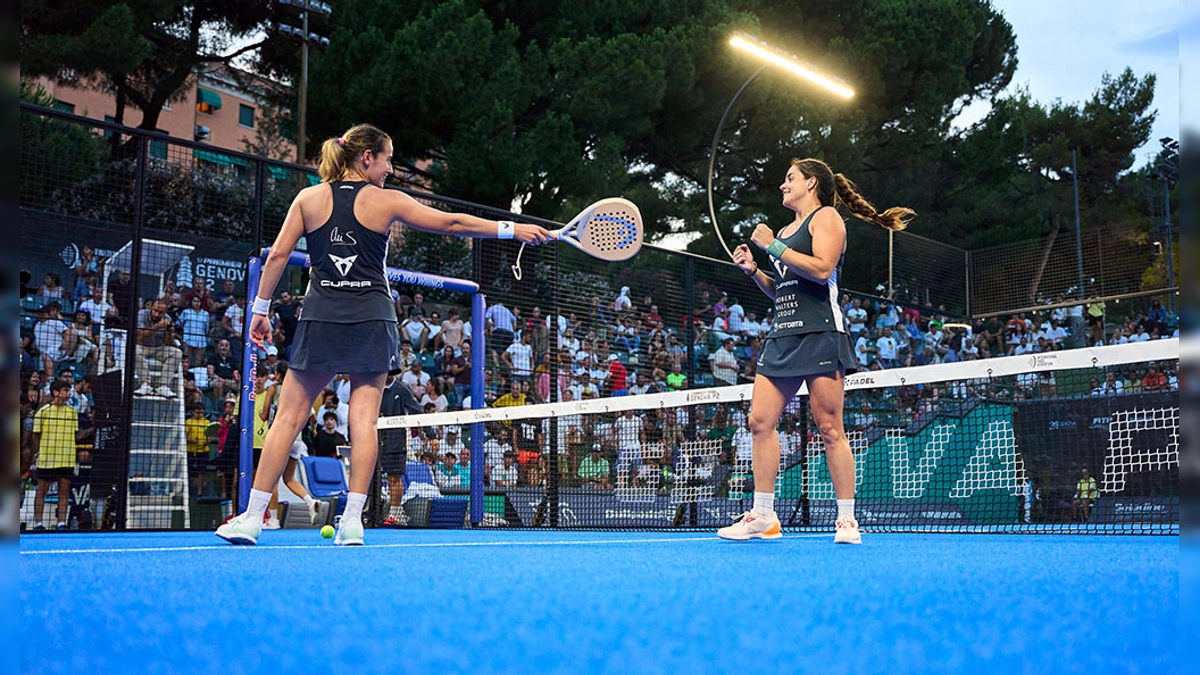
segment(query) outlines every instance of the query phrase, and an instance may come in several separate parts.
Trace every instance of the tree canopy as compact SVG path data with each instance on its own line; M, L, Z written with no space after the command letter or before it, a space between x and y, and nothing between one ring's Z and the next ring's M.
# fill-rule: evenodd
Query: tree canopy
M43 75L66 84L114 91L117 98L117 122L123 122L125 106L130 103L142 112L141 128L153 130L165 105L182 97L189 79L206 63L227 63L238 55L258 47L258 43L234 46L262 29L271 12L271 0L22 0L21 66L23 75Z

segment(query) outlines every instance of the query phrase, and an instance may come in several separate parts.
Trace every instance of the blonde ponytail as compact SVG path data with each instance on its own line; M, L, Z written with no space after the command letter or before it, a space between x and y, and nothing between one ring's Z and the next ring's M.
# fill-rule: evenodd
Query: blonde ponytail
M318 167L318 174L323 182L332 182L342 180L348 177L354 167L355 160L365 151L380 153L386 151L386 146L391 140L387 134L370 124L360 124L351 128L337 138L330 138L323 142Z

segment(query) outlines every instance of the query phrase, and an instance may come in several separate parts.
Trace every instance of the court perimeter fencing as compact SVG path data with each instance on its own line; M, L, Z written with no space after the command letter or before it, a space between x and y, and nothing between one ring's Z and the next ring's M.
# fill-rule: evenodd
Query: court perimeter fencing
M79 419L92 435L80 443L71 491L69 528L207 529L230 512L236 469L237 408L225 400L246 382L239 371L243 309L235 297L245 292L246 257L272 242L295 192L317 180L308 168L22 104L20 267L32 272L32 287L21 296L21 326L33 345L24 354L29 371L48 366L55 377L89 378L91 406ZM771 308L765 297L730 264L649 246L627 263L605 264L563 245L525 250L520 280L513 273L518 247L511 242L461 240L408 231L392 240L390 267L477 280L491 305L502 305L513 314L490 325L485 371L489 404L510 391L515 373L503 353L512 336L503 324L527 328L535 368L528 375L532 394L545 401L561 401L559 379L577 380L584 371L597 385L609 371L624 369L627 392L682 382L691 390L718 387L709 360L727 334L735 337L739 384L753 379L759 329ZM436 332L453 309L466 318L470 311L459 294L396 284L397 310L416 357L433 377L430 394L445 395L450 406L463 403L450 378L441 376L444 356ZM961 320L979 284L962 270L960 250L938 244L936 269L907 264L896 273L899 302L915 302L925 321L935 314ZM127 350L127 336L148 298L166 297L171 326L140 347ZM551 223L497 209L418 192L409 193L431 206L489 217ZM52 517L58 496L52 491L44 514L32 514L32 483L28 481L21 525ZM899 237L896 248L906 260L927 257L931 241ZM277 289L301 296L307 282L304 270L290 270ZM205 295L201 316L183 314L194 294ZM281 316L280 358L287 360L288 318ZM63 288L46 296L38 287L49 273ZM872 303L881 293L865 287L847 291ZM79 338L64 350L60 329L68 329ZM598 399L621 393L598 384ZM195 406L204 409L196 423L187 424ZM100 297L88 299L93 284Z
M858 520L866 530L884 531L1178 533L1179 439L1178 340L1163 341L853 374L846 381L846 437L854 455ZM391 503L403 505L395 526L424 527L440 514L463 516L461 504L471 472L484 471L488 486L483 527L714 529L729 523L752 505L751 436L747 423L752 384L602 399L585 396L580 401L380 419L380 445L408 453L404 495L381 494L379 518ZM785 528L831 531L837 512L821 434L812 422L803 391L786 409L778 431L782 456L775 485L776 509ZM483 441L473 444L468 423L483 422Z

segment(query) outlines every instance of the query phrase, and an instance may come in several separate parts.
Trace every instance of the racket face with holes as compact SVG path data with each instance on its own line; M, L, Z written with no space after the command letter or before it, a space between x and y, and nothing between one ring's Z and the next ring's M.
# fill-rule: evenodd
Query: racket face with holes
M607 261L621 261L629 259L640 250L643 240L643 226L640 212L636 205L624 198L607 198L594 203L578 215L565 227L556 233L556 239L570 244L596 258Z

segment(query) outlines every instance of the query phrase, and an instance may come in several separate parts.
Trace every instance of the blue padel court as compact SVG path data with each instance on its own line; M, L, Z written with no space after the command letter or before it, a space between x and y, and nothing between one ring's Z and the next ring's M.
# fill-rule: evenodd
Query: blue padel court
M780 541L725 542L708 533L428 531L368 530L366 547L340 549L311 530L266 532L257 547L231 547L207 532L25 536L20 541L20 671L24 673L717 673L1174 673L1178 664L1180 549L1178 537L865 533L863 546L834 546L831 534L789 533Z

